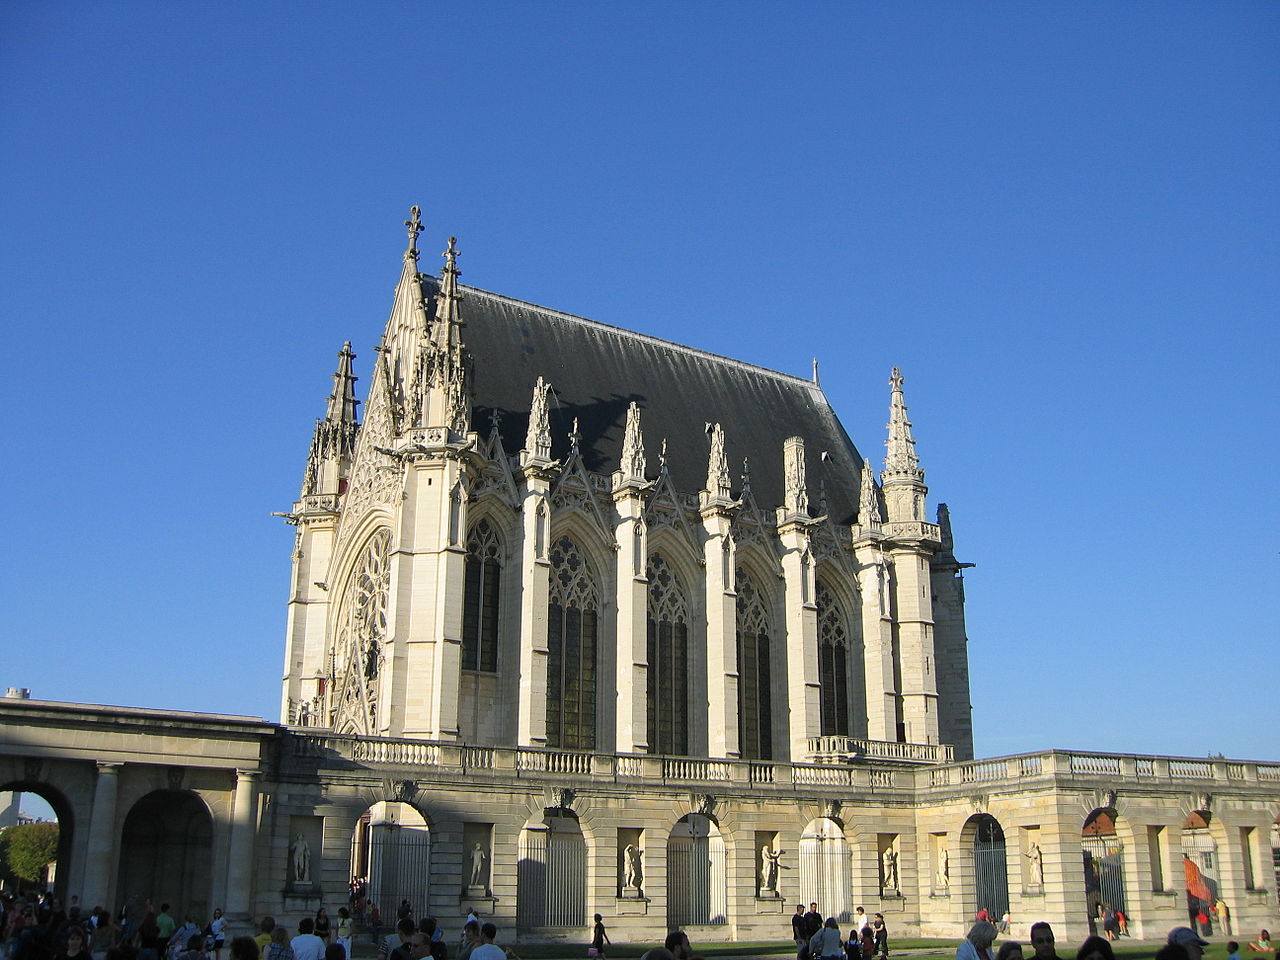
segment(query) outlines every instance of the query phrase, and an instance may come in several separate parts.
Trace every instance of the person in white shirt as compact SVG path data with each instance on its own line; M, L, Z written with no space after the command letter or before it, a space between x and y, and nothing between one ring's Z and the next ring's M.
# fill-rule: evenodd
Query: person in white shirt
M314 921L310 918L304 918L299 925L299 934L292 939L290 944L294 954L295 960L323 960L326 946L325 942L319 937L314 934Z

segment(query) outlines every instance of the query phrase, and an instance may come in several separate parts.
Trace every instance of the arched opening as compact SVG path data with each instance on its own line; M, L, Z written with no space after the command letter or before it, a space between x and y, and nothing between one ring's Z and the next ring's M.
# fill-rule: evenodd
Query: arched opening
M587 845L576 814L567 809L549 808L539 818L526 824L521 833L517 871L517 928L523 930L550 927L581 927L586 925L587 879Z
M817 902L824 916L834 917L843 922L850 918L849 893L849 879L851 875L850 850L841 825L831 818L820 818L810 822L803 832L799 847L800 901L807 903Z
M738 568L736 575L736 648L739 678L738 685L738 718L740 751L743 759L772 759L772 733L771 620L767 603L750 574L744 568Z
M676 929L692 925L718 925L727 923L727 894L725 845L717 824L704 814L690 813L673 826L667 842L667 864L668 928Z
M136 899L141 902L149 899L158 906L164 901L171 905L170 914L180 921L188 916L202 920L211 915L212 865L212 818L203 800L191 791L157 790L143 796L130 809L123 826L116 897L119 902Z
M1207 811L1193 811L1185 820L1182 827L1182 862L1185 880L1187 914L1190 925L1204 936L1213 932L1213 905L1218 898L1219 888L1216 844L1210 832L1211 814Z
M820 702L820 731L823 736L849 736L848 637L844 615L834 596L820 578L816 586L816 599L818 630L818 667Z
M407 900L412 905L424 910L429 901L430 851L430 830L423 816L410 804L397 801L381 801L368 808L358 819L352 839L350 869L352 888L364 896L357 896L356 924L361 927L376 905L383 926L392 925L402 901Z
M1082 830L1082 851L1088 921L1092 932L1104 932L1109 939L1119 938L1120 928L1117 913L1128 914L1123 873L1123 844L1116 831L1116 811L1109 808L1099 808L1091 812L1085 821Z
M4 876L0 880L18 890L32 889L51 890L63 903L67 903L73 833L71 806L61 793L46 784L25 780L6 783L0 786L0 826L5 832L7 845L18 844L23 854L15 859L11 851L10 860L18 859L19 872L13 873L2 864Z
M990 815L982 814L971 818L967 825L973 831L972 852L974 868L974 892L975 900L972 909L976 913L986 910L989 917L1000 918L1009 908L1007 853L1004 833L998 821Z

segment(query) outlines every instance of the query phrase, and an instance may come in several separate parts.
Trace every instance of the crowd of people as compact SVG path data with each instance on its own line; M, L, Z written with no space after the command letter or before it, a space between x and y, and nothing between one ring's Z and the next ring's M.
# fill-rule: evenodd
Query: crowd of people
M352 946L357 926L350 907L342 907L332 919L323 907L299 922L294 933L268 915L260 920L258 936L228 938L227 921L219 909L203 924L187 913L180 924L167 902L155 909L150 901L133 900L116 916L98 906L84 912L74 897L68 906L47 893L4 898L0 915L0 960L223 960L224 949L228 960L352 960ZM372 927L378 960L521 960L511 949L498 945L498 927L468 911L456 947L452 949L440 924L432 916L415 920L409 900L400 904L394 931L384 938ZM869 914L858 906L846 936L835 917L823 918L816 903L797 905L790 922L798 960L889 960L889 931L882 913ZM1010 930L1007 912L997 924L981 915L955 951L955 960L1060 960L1053 931L1048 922L1034 922L1029 931L1031 953L1024 956L1023 943L1006 939L996 949L996 940ZM1180 926L1171 930L1154 960L1202 960L1208 942L1192 927ZM1127 933L1127 924L1103 925L1105 936L1091 935L1077 949L1074 960L1116 960L1111 943L1115 935ZM641 960L697 960L685 932L670 932L663 944L646 952ZM601 915L595 913L588 955L589 960L603 960L611 943ZM1246 952L1264 960L1276 952L1266 929L1246 946ZM1227 960L1240 960L1240 944L1227 941ZM359 913L369 919L376 915L376 907L366 913L362 895Z

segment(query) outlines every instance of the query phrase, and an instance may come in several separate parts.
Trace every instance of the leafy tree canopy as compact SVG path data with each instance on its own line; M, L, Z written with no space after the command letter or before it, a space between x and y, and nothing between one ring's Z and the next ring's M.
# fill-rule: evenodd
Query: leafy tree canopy
M57 822L37 822L10 827L3 832L3 842L0 846L0 852L9 871L24 880L35 881L42 879L46 867L56 859L58 846L59 828Z

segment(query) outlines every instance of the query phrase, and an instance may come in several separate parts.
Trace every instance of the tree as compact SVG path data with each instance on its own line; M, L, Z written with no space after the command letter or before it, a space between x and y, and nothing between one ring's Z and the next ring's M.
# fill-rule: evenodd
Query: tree
M56 860L59 840L59 825L55 822L36 822L12 827L4 831L3 857L8 870L21 879L35 882L43 879L46 867Z

